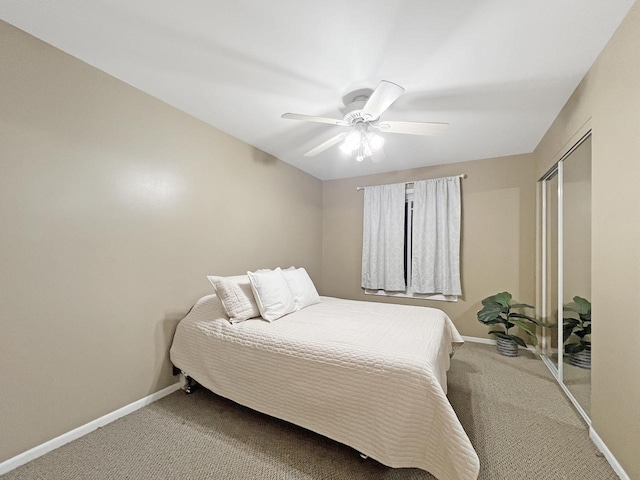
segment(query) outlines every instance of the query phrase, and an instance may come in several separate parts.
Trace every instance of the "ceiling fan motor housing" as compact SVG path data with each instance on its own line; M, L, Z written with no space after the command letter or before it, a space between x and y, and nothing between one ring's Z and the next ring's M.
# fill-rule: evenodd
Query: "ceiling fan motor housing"
M344 110L344 114L343 119L347 122L353 124L359 122L372 121L377 119L365 119L361 114L362 110L367 102L368 97L357 97L359 98L347 105Z

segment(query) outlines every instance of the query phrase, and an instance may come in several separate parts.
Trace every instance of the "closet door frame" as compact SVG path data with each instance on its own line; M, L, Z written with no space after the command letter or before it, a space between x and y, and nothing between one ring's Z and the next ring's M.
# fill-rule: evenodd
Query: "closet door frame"
M547 344L548 328L544 327L542 331L542 342L540 356L565 393L588 425L591 426L591 420L589 416L565 384L563 377L564 373L563 362L563 331L562 327L563 311L563 266L564 262L563 253L563 170L564 161L593 134L589 129L570 149L566 151L547 173L539 179L539 221L538 226L540 245L540 252L539 269L540 275L538 283L540 290L539 298L541 306L539 310L540 317L544 319L548 318L551 312L547 312L547 284L548 278L547 271L549 247L548 245L547 226L548 213L547 209L548 181L557 176L558 181L557 194L557 298L558 317L557 340L557 366L549 355L551 351L551 345Z

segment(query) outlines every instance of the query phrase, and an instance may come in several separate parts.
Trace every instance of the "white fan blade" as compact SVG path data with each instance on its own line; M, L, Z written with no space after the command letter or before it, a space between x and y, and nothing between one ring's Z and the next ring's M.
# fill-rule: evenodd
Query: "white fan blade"
M385 121L372 126L385 133L394 133L418 135L436 136L444 134L450 124L444 123L414 122L396 121Z
M298 120L329 124L333 125L346 126L350 125L347 121L332 118L312 116L292 113L286 113L281 116L281 118Z
M350 132L344 132L337 135L324 142L323 143L304 154L305 157L313 157L342 141Z
M369 120L375 120L392 104L397 100L404 91L404 88L391 82L383 80L380 83L371 95L362 110L361 115Z

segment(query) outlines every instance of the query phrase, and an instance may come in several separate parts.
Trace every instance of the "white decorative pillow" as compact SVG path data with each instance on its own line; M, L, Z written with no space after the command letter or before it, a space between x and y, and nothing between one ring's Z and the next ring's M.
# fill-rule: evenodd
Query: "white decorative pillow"
M264 319L270 322L295 311L296 307L293 296L281 269L277 268L274 270L268 271L246 272L251 282L251 287L261 315Z
M307 272L304 268L291 268L283 271L284 276L293 295L296 307L296 311L314 304L320 303L321 299L312 281Z
M252 290L250 281L247 275L225 277L213 276L207 277L214 287L215 291L232 323L237 323L252 318L260 316L260 311Z

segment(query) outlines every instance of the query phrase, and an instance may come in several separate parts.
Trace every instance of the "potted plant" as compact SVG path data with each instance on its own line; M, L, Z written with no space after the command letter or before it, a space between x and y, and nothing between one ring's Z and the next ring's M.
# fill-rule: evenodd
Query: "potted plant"
M575 295L573 302L564 306L564 311L574 315L574 316L564 316L563 321L563 336L564 350L569 356L569 364L587 369L591 369L591 303L584 298Z
M535 326L545 326L542 322L526 314L513 311L514 310L531 309L535 307L527 304L511 304L512 296L509 292L503 292L486 298L482 302L483 308L477 313L477 317L480 322L486 325L500 325L503 329L495 329L488 332L496 336L497 346L498 353L505 356L517 356L518 352L518 346L526 347L525 341L520 337L510 333L510 329L516 326L530 338L532 344L537 344L537 338L535 330Z

